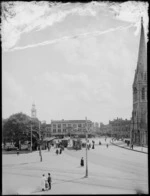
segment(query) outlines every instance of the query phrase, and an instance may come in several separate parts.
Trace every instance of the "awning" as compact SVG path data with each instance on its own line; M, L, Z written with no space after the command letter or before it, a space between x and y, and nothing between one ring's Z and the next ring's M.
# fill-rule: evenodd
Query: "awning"
M63 140L70 140L70 137L65 137L67 138L60 139Z
M55 137L47 137L42 140L44 141L51 141L57 138Z

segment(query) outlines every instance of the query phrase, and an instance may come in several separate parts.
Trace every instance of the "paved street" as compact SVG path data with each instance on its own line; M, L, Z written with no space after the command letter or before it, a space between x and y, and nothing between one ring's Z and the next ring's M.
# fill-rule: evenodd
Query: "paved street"
M116 146L110 145L107 149L106 143L109 143L109 139L105 142L104 139L95 139L95 149L90 149L88 152L88 159L89 177L84 179L85 171L85 167L81 168L80 165L80 160L83 156L85 161L85 148L78 151L65 149L61 155L56 155L55 152L56 149L52 148L50 152L46 151L42 151L43 157L43 162L40 162L39 153L35 152L27 154L18 155L4 155L2 160L3 164L3 194L27 194L31 193L36 194L43 194L40 189L41 177L43 173L47 175L50 171L52 178L52 190L43 192L46 194L114 194L135 194L137 190L144 193L148 193L148 155L146 154L120 148ZM101 140L102 146L98 145L99 140Z

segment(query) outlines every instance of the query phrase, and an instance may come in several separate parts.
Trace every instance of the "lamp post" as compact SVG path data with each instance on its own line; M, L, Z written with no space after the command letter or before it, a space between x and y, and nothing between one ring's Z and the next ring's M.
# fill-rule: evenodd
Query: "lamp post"
M87 132L88 131L87 124L87 117L85 118L86 120L86 128L85 126L86 130L86 172L85 177L88 177L88 159L87 146L87 139L88 141Z
M40 124L40 120L39 122L39 135L40 147L39 151L40 159L41 163L42 161L42 157L41 144L41 137Z
M31 147L30 151L32 152L32 120L31 123Z

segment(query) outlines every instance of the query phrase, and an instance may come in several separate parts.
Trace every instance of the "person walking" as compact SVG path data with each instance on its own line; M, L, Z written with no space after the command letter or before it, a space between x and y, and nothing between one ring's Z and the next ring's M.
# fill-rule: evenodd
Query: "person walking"
M60 147L60 151L59 154L63 153L62 152L62 149Z
M44 174L43 175L41 181L41 185L42 191L46 191L45 190L46 186L45 188L46 180L47 180Z
M96 148L94 146L94 142L92 148L92 149Z
M17 157L19 154L19 148L17 148Z
M49 189L51 189L51 180L52 182L51 178L50 173L48 173L48 179Z
M84 165L84 160L82 156L80 164L82 168Z
M133 143L131 146L133 150Z
M58 153L58 149L56 149L56 153L58 156L59 151Z

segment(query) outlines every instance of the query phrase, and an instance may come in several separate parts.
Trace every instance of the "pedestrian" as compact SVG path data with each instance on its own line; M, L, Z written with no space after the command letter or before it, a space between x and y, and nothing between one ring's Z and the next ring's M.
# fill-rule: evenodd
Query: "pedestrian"
M62 149L60 147L60 151L59 154L63 153L62 152Z
M108 149L108 145L107 143L107 147Z
M132 145L132 150L133 148L133 143Z
M80 164L82 168L83 165L84 167L84 160L82 156Z
M43 175L41 181L41 185L42 191L45 191L46 180L47 180L44 174Z
M48 190L49 188L48 178L47 180L46 178L45 183L45 190Z
M56 153L58 156L59 151L58 153L58 149L56 149Z
M19 148L17 148L17 157L19 154Z
M51 178L50 173L48 173L48 179L49 189L51 189L51 180L52 182Z

